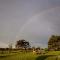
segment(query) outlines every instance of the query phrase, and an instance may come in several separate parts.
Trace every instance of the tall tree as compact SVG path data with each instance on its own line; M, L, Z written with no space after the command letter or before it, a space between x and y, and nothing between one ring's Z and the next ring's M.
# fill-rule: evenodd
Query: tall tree
M29 48L30 46L29 42L23 39L22 40L18 40L16 43L16 48Z
M60 36L58 36L52 35L49 40L48 43L48 49L51 50L60 50Z

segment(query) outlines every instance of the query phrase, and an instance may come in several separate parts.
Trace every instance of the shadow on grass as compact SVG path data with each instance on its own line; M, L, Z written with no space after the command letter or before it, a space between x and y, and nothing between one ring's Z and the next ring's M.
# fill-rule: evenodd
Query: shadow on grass
M39 56L35 59L38 60L44 60L49 57L53 56L54 55L41 55L43 56Z

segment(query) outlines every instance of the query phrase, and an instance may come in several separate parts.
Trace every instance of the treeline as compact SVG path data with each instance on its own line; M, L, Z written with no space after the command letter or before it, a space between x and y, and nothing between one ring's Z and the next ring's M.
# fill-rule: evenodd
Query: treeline
M15 48L12 48L12 44L9 45L9 48L0 48L0 51L3 51L1 52L6 51L10 51L8 52L15 51L28 51L39 50L37 49L41 50L41 48L40 47L34 48L36 47L31 47L30 43L28 43L30 42L23 39L20 40L16 41ZM54 35L53 35L49 38L48 42L47 46L48 44L48 48L43 49L46 51L52 50L59 51L60 51L60 36Z

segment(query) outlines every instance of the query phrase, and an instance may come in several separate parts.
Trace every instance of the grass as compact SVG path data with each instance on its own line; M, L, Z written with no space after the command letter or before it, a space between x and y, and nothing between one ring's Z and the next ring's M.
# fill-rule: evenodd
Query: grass
M0 54L0 60L60 60L60 51L50 51L47 53L42 55L38 55L34 54L31 52L25 53L27 52L21 52L6 54L8 53L4 54Z
M46 53L46 55L60 55L60 51L48 51L50 52Z
M32 54L33 53L19 53L15 54L13 56L13 54L9 56L4 57L3 55L3 59L1 56L0 59L1 60L35 60L37 56Z
M55 60L56 59L55 56L49 55L43 55L38 57L37 56L36 60Z
M39 56L35 59L38 60L60 60L60 51L50 51L44 55Z

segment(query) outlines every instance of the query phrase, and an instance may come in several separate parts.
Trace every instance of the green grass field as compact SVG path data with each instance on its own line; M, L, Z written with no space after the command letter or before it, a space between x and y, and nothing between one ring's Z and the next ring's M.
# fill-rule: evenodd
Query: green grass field
M47 53L42 55L33 54L32 52L27 52L27 53L25 52L21 53L23 52L11 53L6 54L8 53L4 54L0 54L0 60L60 60L60 51L51 51Z

